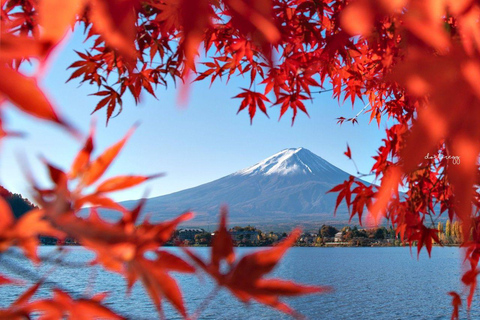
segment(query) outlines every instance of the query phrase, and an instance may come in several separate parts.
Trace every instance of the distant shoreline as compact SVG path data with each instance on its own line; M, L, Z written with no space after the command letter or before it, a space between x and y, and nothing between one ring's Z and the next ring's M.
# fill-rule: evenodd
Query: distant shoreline
M353 245L346 243L328 243L324 245L294 245L290 248L378 248L401 247L409 247L409 244L403 244L395 245L391 244L363 245ZM178 248L184 247L193 248L210 248L210 245L179 245L167 244L161 247ZM79 244L40 244L41 247L84 247L83 245ZM276 246L274 245L234 245L234 247L239 248L266 248ZM460 247L460 244L433 244L434 247ZM416 244L412 244L412 248L416 246Z

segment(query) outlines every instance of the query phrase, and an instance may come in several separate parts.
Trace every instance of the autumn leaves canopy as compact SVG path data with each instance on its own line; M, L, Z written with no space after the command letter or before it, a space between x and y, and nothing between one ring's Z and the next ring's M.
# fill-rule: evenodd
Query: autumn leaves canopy
M480 5L474 0L222 0L3 0L1 17L0 93L3 100L36 117L56 123L77 134L51 103L36 81L52 51L70 30L83 28L86 32L86 48L78 48L78 61L72 62L70 80L95 86L99 101L93 111L106 110L107 119L121 111L124 94L131 94L138 103L143 94L157 95L154 88L176 82L182 86L181 95L188 95L188 87L192 81L217 81L239 75L245 77L245 85L235 97L240 104L239 111L248 110L251 122L259 110L266 115L271 114L270 105L277 109L280 117L291 111L293 124L299 110L308 115L305 102L327 92L340 102L348 101L380 126L386 123L385 137L374 158L375 162L371 171L382 187L366 185L353 178L331 190L339 193L337 205L344 200L353 219L356 215L361 223L368 210L371 223L379 223L384 217L394 226L402 240L431 252L433 241L438 242L434 223L441 214L461 221L468 268L461 280L469 287L468 306L472 301L480 255L478 172L478 155L480 151L480 27ZM147 267L134 259L138 243L161 245L160 227L148 224L143 235L131 230L138 213L127 212L118 224L107 225L93 213L87 220L76 217L63 218L62 210L74 211L86 204L121 209L107 197L108 192L134 185L152 177L120 177L98 184L94 193L82 194L83 188L94 184L107 168L90 159L93 143L90 137L68 174L48 164L55 187L50 190L36 190L44 214L36 218L49 223L51 228L92 240L92 249L99 254L98 262L118 270L117 264L130 266L124 275L133 283L138 277L145 281ZM262 300L248 288L231 287L236 268L228 275L217 273L215 259L230 261L230 255L214 255L210 263L197 261L209 274L241 299L252 298L271 305L278 305L275 299ZM25 221L6 218L0 228L13 232L1 236L9 243L18 237L15 233ZM98 239L95 234L84 234L91 225L114 230L127 236ZM22 62L35 59L41 63L36 76L26 76L20 71ZM174 294L167 295L159 281L152 280L150 290L153 296L165 295L175 306L180 306ZM120 255L107 263L100 252L105 244L119 246ZM439 154L460 157L460 164L454 164L446 157L426 158L425 154ZM103 160L113 159L124 141L105 152ZM33 258L32 237L24 235L25 251ZM363 121L360 114L352 118L340 117L339 123ZM273 286L280 292L281 283L262 283L264 291ZM1 127L0 136L16 135ZM355 151L348 149L346 155L354 160ZM462 296L452 294L456 307ZM168 276L148 274L156 279ZM69 192L72 183L78 183L74 190ZM185 264L181 271L191 271ZM399 186L403 186L404 194L399 193Z

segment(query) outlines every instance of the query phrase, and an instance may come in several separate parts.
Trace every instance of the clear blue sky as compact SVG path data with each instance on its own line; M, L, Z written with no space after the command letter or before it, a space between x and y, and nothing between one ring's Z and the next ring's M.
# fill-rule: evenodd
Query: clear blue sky
M258 111L251 126L246 111L236 115L240 100L231 98L240 92L240 87L248 87L248 80L239 77L233 79L227 84L218 82L209 89L209 80L193 84L190 91L189 104L183 107L177 105L177 90L171 85L168 90L160 86L156 91L158 101L146 93L141 104L136 106L132 98L127 94L124 100L124 110L105 127L105 110L97 111L97 153L119 140L134 123L140 121L140 126L118 158L107 172L107 177L122 174L149 174L165 172L166 176L134 189L113 194L116 200L136 199L142 196L146 189L150 189L149 197L166 194L192 187L214 180L251 165L283 149L293 147L304 147L347 172L355 174L354 164L343 155L347 142L361 171L368 172L373 162L372 158L384 135L384 124L379 130L375 122L368 126L368 115L359 116L359 125L352 126L349 122L339 126L336 120L338 116L352 117L362 108L362 104L356 105L354 111L348 101L342 106L332 99L330 92L315 96L313 103L306 102L311 118L300 112L292 128L290 111L278 122L279 107L269 109L270 120ZM1 147L0 168L0 183L10 190L29 196L30 191L19 164L19 158L26 158L39 181L47 187L46 173L39 160L39 154L44 156L62 168L68 168L81 144L61 129L44 122L37 121L9 107L4 112L7 129L26 132L28 136L22 139L5 139ZM72 49L82 50L82 35L74 35L51 63L41 84L62 114L83 132L87 133L91 118L90 114L98 101L97 97L87 95L96 92L96 87L87 84L79 87L78 81L65 82L71 73L65 69L77 58Z

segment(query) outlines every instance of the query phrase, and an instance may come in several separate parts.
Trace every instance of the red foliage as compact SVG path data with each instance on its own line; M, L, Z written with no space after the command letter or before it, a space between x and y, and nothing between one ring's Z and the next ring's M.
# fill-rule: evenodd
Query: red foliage
M267 115L265 101L279 106L280 118L291 108L294 121L299 109L308 115L304 102L315 94L331 90L334 98L342 102L349 99L353 105L358 99L366 106L362 110L380 125L382 118L389 118L393 123L386 131L386 137L379 148L371 171L381 182L381 187L368 186L352 178L330 191L339 193L336 207L345 199L352 218L357 214L361 223L365 208L371 213L368 220L377 223L384 218L391 223L403 241L431 252L432 241L438 242L432 221L447 211L450 220L458 219L462 225L463 242L469 267L461 280L470 287L469 306L476 284L480 248L479 221L480 204L478 158L480 151L480 36L479 32L480 4L470 0L421 1L417 0L390 1L384 0L291 0L226 0L222 1L152 0L71 0L2 0L1 22L0 91L2 101L7 100L24 112L74 131L58 113L39 86L35 77L22 74L18 67L24 61L35 58L42 64L71 27L83 26L93 44L71 66L73 72L70 79L97 85L99 101L94 111L105 108L108 120L122 109L122 96L128 91L138 103L143 91L155 96L154 87L168 84L168 78L188 82L193 72L197 81L209 78L211 82L237 75L247 76L250 86L235 97L241 99L239 111L248 108L251 121L258 108ZM74 226L78 223L87 231L87 226L96 225L120 230L124 225L109 225L93 219L67 218L87 203L116 209L131 215L108 198L107 192L137 184L152 177L120 177L102 183L93 194L82 195L84 187L96 183L125 142L125 138L95 161L89 160L93 144L90 137L68 174L48 164L55 187L50 190L37 190L41 210L28 215L23 221L13 222L8 211L2 211L2 250L17 241L34 258L34 236L54 226L67 233L80 233ZM227 282L230 289L243 299L258 298L259 281L249 286L241 295L233 283ZM152 286L150 292L165 294L182 314L177 294L167 295L164 289ZM223 255L218 252L210 264L204 264L216 279L225 277L212 271ZM46 229L23 232L32 221L39 221ZM198 49L201 44L207 60L197 69ZM338 122L359 122L357 116L348 119L341 117ZM14 136L0 127L0 138ZM72 192L67 185L74 180L79 184ZM144 275L145 266L139 266L137 272ZM398 189L403 186L407 192L400 196ZM130 244L131 238L115 239ZM52 14L61 8L63 15ZM443 157L429 157L440 152ZM216 250L227 253L228 247ZM345 155L351 158L349 147Z
M262 277L272 271L289 247L293 245L301 232L298 228L292 232L289 237L273 248L259 251L244 256L237 262L233 249L232 239L226 228L226 220L227 212L226 208L222 208L220 226L212 241L211 260L208 264L191 251L186 249L187 254L205 271L213 277L217 282L219 286L223 286L230 290L232 294L245 303L253 299L260 303L267 305L293 316L297 315L296 312L287 305L279 300L279 296L295 296L313 293L319 293L328 292L332 289L326 287L306 286L287 281L276 279L266 279ZM226 272L221 269L221 262L226 261L229 267Z
M453 309L451 317L451 320L458 320L459 318L459 308L462 304L460 295L458 293L454 292L449 292L448 294L452 296L452 303Z

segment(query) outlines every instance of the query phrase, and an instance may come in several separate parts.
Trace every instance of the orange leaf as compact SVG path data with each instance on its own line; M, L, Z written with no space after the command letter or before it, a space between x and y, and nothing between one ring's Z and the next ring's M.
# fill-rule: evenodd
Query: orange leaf
M352 157L350 148L348 144L347 145L347 151L343 153L350 159L352 158Z
M93 24L94 29L104 37L108 45L119 50L124 56L130 59L136 59L137 55L134 43L135 35L135 24L137 16L136 12L136 8L139 3L139 0L122 0L118 1L112 0L90 0L91 6L91 13L90 17Z
M216 280L218 284L227 288L239 299L243 302L246 303L253 299L259 302L291 315L301 317L294 310L284 303L279 300L279 296L294 296L312 293L319 293L331 291L329 287L305 286L287 281L275 279L263 279L263 276L272 271L278 263L290 246L294 244L297 238L300 234L300 229L296 229L283 241L278 245L272 248L264 250L260 250L250 254L245 255L238 263L231 263L227 271L219 267L219 262L226 258L233 259L234 257L230 238L225 228L227 211L225 207L222 208L220 226L216 236L221 235L212 246L211 262L207 264L190 250L184 250L196 263ZM228 243L222 247L220 242L222 238ZM230 239L230 241L227 241L227 235Z
M474 269L468 271L464 273L461 280L465 285L470 287L469 294L467 300L468 309L469 307L470 309L473 298L477 284L477 277L480 272L478 270Z
M83 148L79 152L73 162L69 176L72 178L76 178L86 170L89 164L91 154L94 148L93 140L94 132L94 125L92 124L88 138L85 142Z
M187 316L183 302L182 293L175 279L170 276L164 269L158 267L159 257L157 260L151 261L144 259L141 262L142 267L141 275L141 279L146 289L160 314L161 312L161 297L164 296L177 310L185 319Z
M0 274L0 285L13 284L15 284L19 282L20 281L14 280L10 280L12 279L7 278Z
M39 23L42 27L42 40L53 43L56 43L64 37L69 28L74 24L76 16L83 8L84 0L71 0L67 1L59 0L41 0L39 3ZM61 14L56 14L55 17L51 17L53 12L61 12Z
M390 167L385 173L380 189L378 193L377 199L372 206L368 218L373 225L378 225L382 219L382 215L387 207L388 204L393 194L398 194L398 185L401 181L401 170L397 167Z
M97 188L95 192L98 193L102 193L116 191L132 187L142 183L148 180L160 177L165 174L155 174L157 175L145 176L121 176L115 177L108 179L100 184Z
M362 35L366 36L370 34L373 26L374 18L371 7L367 1L358 0L348 5L342 12L341 15L341 23L343 27L349 34L354 35Z
M126 209L118 203L111 199L107 197L97 196L99 195L93 194L92 195L88 195L81 198L76 201L75 202L75 208L76 210L80 210L84 205L89 204L98 207L110 209L119 211L123 212Z
M59 118L50 102L42 91L38 86L35 80L5 66L0 66L0 74L2 75L0 78L0 93L7 97L10 101L23 111L35 117L47 120L52 121L68 128L69 128L64 121Z
M24 59L28 58L35 57L43 58L48 52L49 48L39 41L31 37L23 35L14 35L6 33L1 33L0 38L0 61L10 61L14 59Z
M4 199L3 197L0 197L0 233L2 233L6 231L12 226L14 222L14 218L13 214L9 205Z
M280 38L280 33L273 21L272 10L272 0L258 0L254 1L248 0L227 0L226 3L232 10L232 22L239 30L245 34L252 32L260 32L268 43L276 43Z
M93 161L88 169L83 176L81 182L83 185L88 186L96 182L104 173L119 153L128 139L134 131L135 127L133 127L126 135L124 138L109 148L101 155L97 159Z
M459 318L459 308L462 304L461 298L458 293L454 292L450 292L448 293L451 297L452 295L452 300L453 312L452 310L451 320L458 320Z
M235 255L233 249L232 237L226 228L226 217L228 212L226 206L222 206L220 214L220 225L212 241L212 254L211 258L213 266L218 269L222 260L225 259L229 264L233 263L235 259Z

